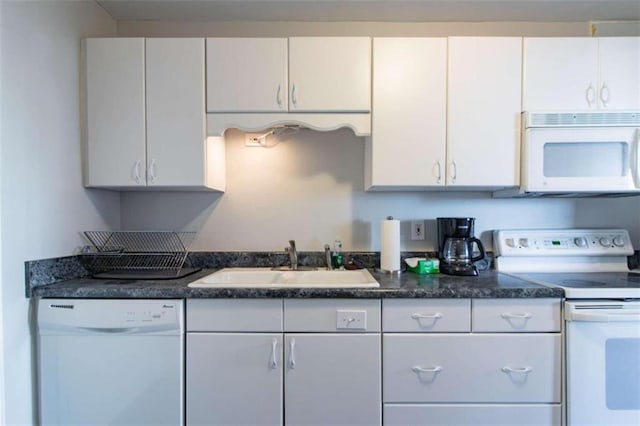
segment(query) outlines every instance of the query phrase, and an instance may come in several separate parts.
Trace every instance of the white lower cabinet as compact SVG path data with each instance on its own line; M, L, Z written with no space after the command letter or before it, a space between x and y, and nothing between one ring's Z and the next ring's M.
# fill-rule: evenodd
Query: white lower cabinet
M511 425L560 426L562 417L560 299L554 299L443 299L399 300L384 299L383 304L383 408L385 425ZM428 327L424 326L423 321L430 321Z
M381 399L381 363L380 300L303 300L257 299L201 299L187 301L186 425L380 425L382 420ZM339 327L339 318L351 317L363 318L357 328Z

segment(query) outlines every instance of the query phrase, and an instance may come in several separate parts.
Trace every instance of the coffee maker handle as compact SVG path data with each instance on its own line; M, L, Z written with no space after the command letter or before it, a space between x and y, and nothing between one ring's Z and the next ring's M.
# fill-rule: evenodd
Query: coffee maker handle
M473 257L472 257L471 261L474 262L481 260L485 257L485 253L484 248L481 242L478 238L474 237L470 237L472 238L469 238L469 244L471 245L475 242L480 252L479 256Z

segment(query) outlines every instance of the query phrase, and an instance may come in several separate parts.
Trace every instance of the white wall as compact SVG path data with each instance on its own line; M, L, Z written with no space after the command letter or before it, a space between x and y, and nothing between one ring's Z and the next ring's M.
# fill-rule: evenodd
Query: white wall
M476 217L476 231L488 248L492 247L490 231L497 228L539 227L610 226L630 228L636 246L640 247L640 197L631 198L578 200L562 199L495 199L487 192L424 192L374 193L364 192L364 142L344 128L336 132L320 133L306 130L290 136L271 148L249 148L244 146L243 133L233 130L227 131L227 190L224 195L195 193L127 193L122 196L122 229L152 230L158 229L198 230L199 234L193 246L193 250L267 250L282 250L288 239L296 239L300 250L318 250L338 236L342 239L346 250L379 250L380 243L379 228L381 220L390 215L401 220L402 250L433 250L435 246L435 217L464 216ZM409 226L412 219L426 219L426 241L410 241Z
M5 394L3 404L5 413L2 425L30 425L34 423L32 402L31 345L29 326L29 304L24 295L24 261L70 255L81 245L80 230L119 228L119 193L84 190L81 181L81 141L80 38L88 36L115 35L115 22L92 1L2 1L1 39L2 46L2 134L1 192L2 268L0 287L2 294L3 352Z

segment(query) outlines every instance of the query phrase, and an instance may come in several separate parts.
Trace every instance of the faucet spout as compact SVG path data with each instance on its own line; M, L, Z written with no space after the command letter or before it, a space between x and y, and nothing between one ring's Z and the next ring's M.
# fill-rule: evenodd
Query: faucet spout
M298 268L298 255L297 253L295 240L289 240L289 247L286 247L285 250L289 255L289 257L291 265L291 269L293 270L297 270Z
M325 244L324 249L325 256L326 268L328 270L333 270L332 265L331 250L329 244Z

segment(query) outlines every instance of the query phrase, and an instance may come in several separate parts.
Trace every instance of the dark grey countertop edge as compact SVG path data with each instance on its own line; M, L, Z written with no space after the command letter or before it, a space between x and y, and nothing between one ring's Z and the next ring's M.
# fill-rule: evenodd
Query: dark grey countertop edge
M123 280L99 280L88 278L73 279L58 283L32 288L31 297L57 298L137 298L154 299L235 298L560 298L564 297L564 291L559 288L545 287L492 271L481 272L479 277L458 277L443 275L417 275L410 273L405 273L398 276L390 276L372 272L380 284L380 288L219 288L203 288L189 287L188 284L215 271L215 269L206 269L182 279L172 280L127 281Z

